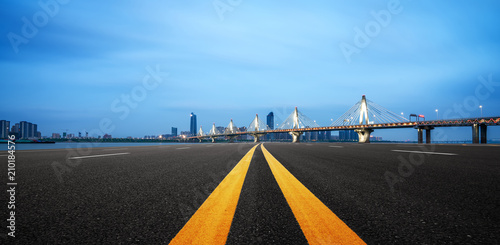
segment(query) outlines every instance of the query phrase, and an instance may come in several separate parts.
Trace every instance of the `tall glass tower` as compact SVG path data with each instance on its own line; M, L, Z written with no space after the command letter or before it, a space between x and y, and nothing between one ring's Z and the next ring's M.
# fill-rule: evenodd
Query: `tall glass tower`
M192 112L190 115L190 131L191 135L195 136L197 133L197 120L196 115Z
M274 129L274 116L273 112L270 112L267 116L267 125L270 129Z

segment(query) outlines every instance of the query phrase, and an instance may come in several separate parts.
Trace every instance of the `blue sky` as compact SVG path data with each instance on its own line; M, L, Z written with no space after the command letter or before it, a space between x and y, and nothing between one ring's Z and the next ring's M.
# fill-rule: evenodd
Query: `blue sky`
M435 108L439 110L439 117L480 116L479 104L483 106L483 115L500 115L500 3L496 1L381 1L228 1L69 1L41 0L43 6L36 1L8 1L0 11L2 18L1 60L0 73L4 100L0 110L0 118L16 122L26 120L37 124L43 135L66 131L74 133L99 129L100 122L105 118L114 127L111 134L115 137L154 135L170 132L171 127L178 127L180 131L189 130L189 113L194 112L198 117L198 124L207 129L214 123L226 127L232 117L237 126L248 126L257 112L262 118L272 110L283 121L296 105L305 115L323 125L328 125L361 99L362 95L394 112L425 114L428 119L436 118ZM407 129L374 132L387 139L416 139L416 131ZM444 129L450 139L469 139L471 129ZM500 138L500 130L492 126L489 130L490 138ZM133 104L122 102L123 96L131 96ZM153 77L151 70L161 70L161 77ZM350 47L351 55L341 47Z

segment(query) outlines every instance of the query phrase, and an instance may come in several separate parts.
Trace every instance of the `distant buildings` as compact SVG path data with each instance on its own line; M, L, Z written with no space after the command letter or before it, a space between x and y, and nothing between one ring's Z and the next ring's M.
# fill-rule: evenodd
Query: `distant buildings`
M20 131L20 125L21 124L17 123L13 126L12 125L11 132L13 134L18 135Z
M10 121L2 120L0 120L0 139L4 139L8 138L9 134L15 135L17 140L18 139L36 139L41 138L41 134L38 130L37 124L34 124L30 122L24 121L19 122L21 123L16 123L11 129L10 126Z
M197 135L197 119L196 115L192 112L190 115L190 134L194 136Z
M191 131L181 131L181 135L183 136L187 136L186 137L191 135Z
M108 134L105 134L103 137L103 139L112 139L112 136Z
M52 137L50 138L55 139L60 139L61 137L62 136L58 133L52 133Z
M178 133L178 129L176 127L172 127L171 130L171 134L174 138L175 137L178 135L177 131Z
M7 139L9 134L10 125L10 121L2 120L0 120L0 139Z
M270 112L267 116L267 125L270 129L274 129L274 116L273 112Z
M359 139L359 137L357 133L353 130L342 130L340 131L339 132L339 140L342 141L358 141Z
M275 113L271 112L267 115L267 125L272 131L274 128L274 114ZM275 137L274 133L271 133L265 136L267 137L264 137L268 140L273 140Z
M225 127L221 126L217 126L216 129L219 133L224 133L225 131Z
M28 138L29 135L28 128L31 127L29 122L25 121L21 121L20 124L20 133L19 137L22 138Z

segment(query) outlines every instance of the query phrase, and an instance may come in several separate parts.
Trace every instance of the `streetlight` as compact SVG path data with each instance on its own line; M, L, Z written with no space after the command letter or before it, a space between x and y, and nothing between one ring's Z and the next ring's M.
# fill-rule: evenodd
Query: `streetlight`
M479 107L481 111L481 117L483 117L482 108L483 108L481 104Z
M438 119L438 109L435 110L437 116L436 117L437 121Z

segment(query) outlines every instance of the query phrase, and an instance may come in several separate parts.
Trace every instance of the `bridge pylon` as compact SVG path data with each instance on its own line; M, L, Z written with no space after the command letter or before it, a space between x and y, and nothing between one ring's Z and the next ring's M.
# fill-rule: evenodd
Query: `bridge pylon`
M255 143L260 142L260 137L262 137L268 133L264 132L271 129L268 126L259 119L258 114L256 114L256 116L249 126L247 131L250 132L249 134L254 137L254 141Z
M299 122L299 116L298 109L296 106L295 109L292 115L294 116L292 117L293 127L291 128L298 129L300 125ZM300 138L303 133L304 132L296 131L291 131L293 132L289 132L292 136L292 143L298 143L300 142Z
M306 116L299 112L297 107L295 107L295 109L288 117L278 128L279 129L291 129L293 130L288 133L292 136L292 142L294 143L298 143L300 142L300 138L301 136L304 132L300 130L299 129L311 127L319 127L319 125L314 121L310 119Z
M330 126L344 127L349 126L364 126L361 128L354 131L358 133L360 143L370 143L370 135L373 131L373 124L377 124L398 123L408 122L408 120L401 116L388 110L381 106L367 99L365 95L362 95L362 99L353 106L345 113L331 124Z
M202 137L206 135L205 134L203 130L201 124L200 127L199 131L197 135L197 138L201 144L202 141Z
M221 133L219 132L218 131L216 127L214 122L212 128L209 133L209 134L213 144L214 143L216 142L216 138L219 136L215 136Z

